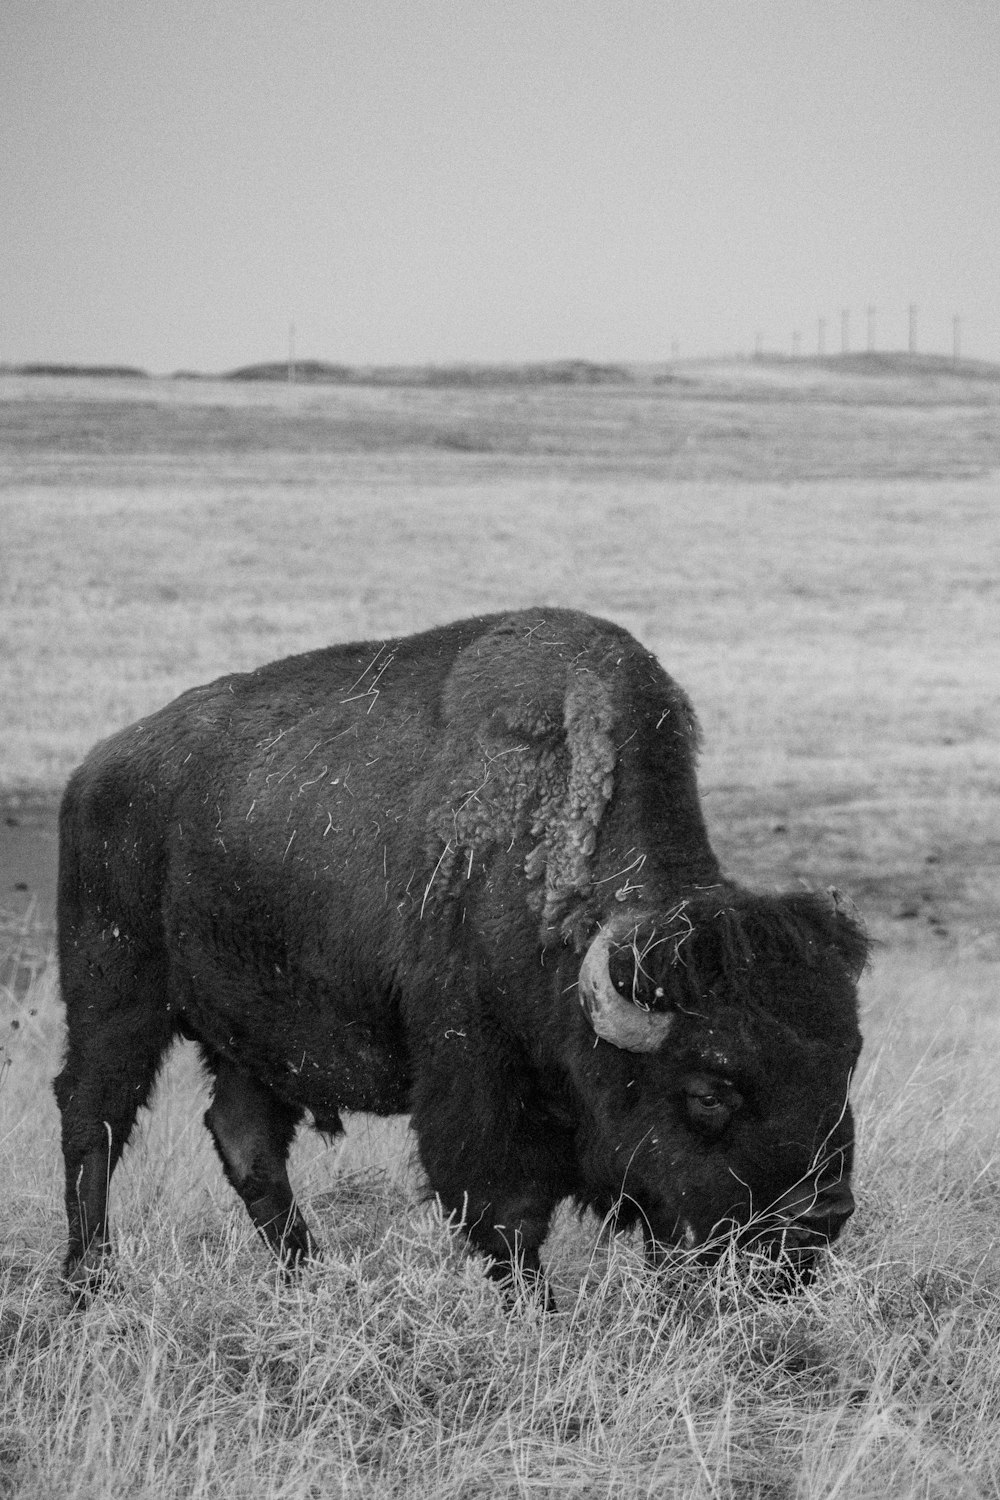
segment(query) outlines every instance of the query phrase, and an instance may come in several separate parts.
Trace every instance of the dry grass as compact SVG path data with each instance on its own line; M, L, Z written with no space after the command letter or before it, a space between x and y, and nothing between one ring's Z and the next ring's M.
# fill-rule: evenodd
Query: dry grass
M714 1279L649 1276L635 1242L599 1246L597 1222L561 1216L547 1256L561 1311L548 1317L527 1303L511 1314L420 1193L402 1123L381 1126L381 1139L358 1117L338 1153L311 1139L297 1147L293 1171L326 1254L293 1288L283 1287L221 1175L199 1122L204 1092L191 1054L178 1052L115 1182L117 1284L84 1313L70 1316L55 1276L64 1231L56 1173L57 1119L46 1084L56 1064L60 1020L52 974L35 982L7 1045L2 1156L12 1234L0 1265L0 1335L5 1345L0 1493L29 1496L509 1496L534 1494L849 1497L989 1496L1000 1479L995 1431L1000 1417L1000 1259L994 1237L1000 1194L993 1071L982 1043L999 1040L976 1013L977 965L928 973L904 962L868 985L868 1062L858 1092L861 1134L860 1210L820 1283L795 1302L767 1298L747 1264L722 1266ZM951 1001L953 1024L945 1028L938 1010ZM915 1006L913 1025L896 1007Z
M54 972L37 965L39 935L28 922L0 927L0 972L22 972L20 998L0 997L0 1171L8 1189L8 1231L0 1262L0 1497L660 1495L782 1499L991 1496L1000 1490L1000 1311L997 950L997 751L1000 729L995 663L998 407L990 392L917 405L910 386L875 406L841 384L794 398L727 391L343 392L150 385L128 394L107 383L0 382L3 649L0 653L0 785L53 790L90 741L201 678L330 640L405 631L464 613L548 600L608 614L636 631L692 693L707 729L703 784L714 839L736 873L763 882L832 881L858 896L882 945L864 991L866 1049L858 1085L860 1209L819 1284L794 1303L767 1299L742 1264L710 1280L648 1276L634 1242L599 1246L597 1224L560 1216L547 1257L561 1312L548 1318L528 1304L511 1316L421 1195L404 1124L354 1118L344 1147L297 1143L292 1172L328 1253L293 1289L282 1288L218 1168L200 1120L203 1087L191 1055L178 1050L113 1187L119 1283L82 1315L69 1316L55 1275L64 1235L54 1100L61 1027Z
M968 449L1000 466L1000 405L854 408L842 402L695 400L649 391L433 392L132 384L113 402L105 385L69 381L0 407L12 437L0 459L2 647L0 651L0 786L58 786L91 742L202 679L333 640L398 634L467 613L542 602L588 608L621 621L654 649L694 697L706 729L703 787L722 851L737 866L749 849L760 877L842 878L879 918L916 904L921 920L965 921L992 944L996 907L986 874L1000 865L995 771L1000 715L995 674L997 479L878 477L937 465L970 421L980 432ZM671 432L711 421L720 429L707 448L705 480L686 479L668 450ZM758 482L760 444L780 447L794 474L788 483ZM445 423L494 443L490 451L442 450L432 438ZM846 477L815 479L840 463ZM496 435L517 428L506 449Z

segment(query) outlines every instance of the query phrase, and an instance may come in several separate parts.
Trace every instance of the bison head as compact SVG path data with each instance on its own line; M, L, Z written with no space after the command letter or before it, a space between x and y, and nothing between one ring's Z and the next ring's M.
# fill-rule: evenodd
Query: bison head
M642 1221L652 1259L659 1259L665 1246L683 1245L710 1259L733 1237L789 1259L798 1276L809 1280L817 1250L835 1238L855 1207L850 1187L854 1129L847 1091L860 1048L855 985L868 953L861 927L836 903L811 894L764 898L723 885L659 912L623 913L603 925L582 958L577 992L596 1039L578 1053L577 1069L589 1103L586 1178L602 1184L604 1203L617 1199L618 1222Z

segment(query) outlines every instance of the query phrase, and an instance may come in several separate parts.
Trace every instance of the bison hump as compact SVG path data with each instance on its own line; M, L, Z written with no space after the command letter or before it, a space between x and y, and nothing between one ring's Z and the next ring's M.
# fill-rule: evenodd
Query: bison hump
M477 862L486 865L499 849L523 848L526 900L539 916L541 941L549 941L574 901L589 895L602 817L614 791L616 759L614 726L619 717L613 672L622 648L590 619L587 631L560 627L565 619L534 623L523 615L500 624L461 653L449 675L444 694L445 742L437 762L441 783L429 813L430 850L440 862L436 885L440 894L473 877Z

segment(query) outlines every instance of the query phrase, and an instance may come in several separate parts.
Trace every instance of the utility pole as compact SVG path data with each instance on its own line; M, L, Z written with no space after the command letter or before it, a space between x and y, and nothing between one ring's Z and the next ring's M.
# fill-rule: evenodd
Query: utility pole
M793 359L798 359L801 354L801 335L798 331L792 333L792 355Z
M289 327L288 354L288 379L289 383L294 383L296 377L295 364L295 327L294 322L290 322Z
M956 365L959 361L961 356L961 318L956 314L953 318L953 358Z
M848 309L843 309L841 313L841 351L843 355L849 353L850 346L849 333L849 324L850 314Z
M819 357L823 357L825 353L825 345L826 319L822 317L818 318L817 341L817 352Z
M875 329L876 309L874 305L869 304L867 310L867 352L872 354L875 350Z
M908 319L908 352L912 355L916 354L917 350L917 309L916 304L911 303L909 306Z
M761 332L757 332L755 339L755 358L760 358L763 353L763 336Z

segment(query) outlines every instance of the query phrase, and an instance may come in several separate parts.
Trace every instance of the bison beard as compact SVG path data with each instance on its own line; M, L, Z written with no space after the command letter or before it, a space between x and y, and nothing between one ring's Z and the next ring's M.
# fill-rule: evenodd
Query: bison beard
M467 620L408 638L319 650L202 686L97 746L69 781L61 811L58 928L69 1043L55 1089L61 1112L69 1234L66 1276L81 1291L97 1276L107 1245L107 1186L168 1047L178 1035L195 1039L214 1083L207 1122L227 1175L265 1240L289 1267L313 1250L285 1171L289 1144L307 1111L319 1130L339 1131L341 1109L411 1114L427 1181L501 1280L517 1265L534 1278L552 1210L566 1196L621 1225L641 1222L654 1263L674 1244L710 1253L732 1235L791 1251L803 1275L852 1210L849 1078L860 1048L855 984L867 956L864 934L839 902L810 894L757 896L723 876L705 831L695 780L697 729L689 701L648 652L620 627L572 611L537 610Z

